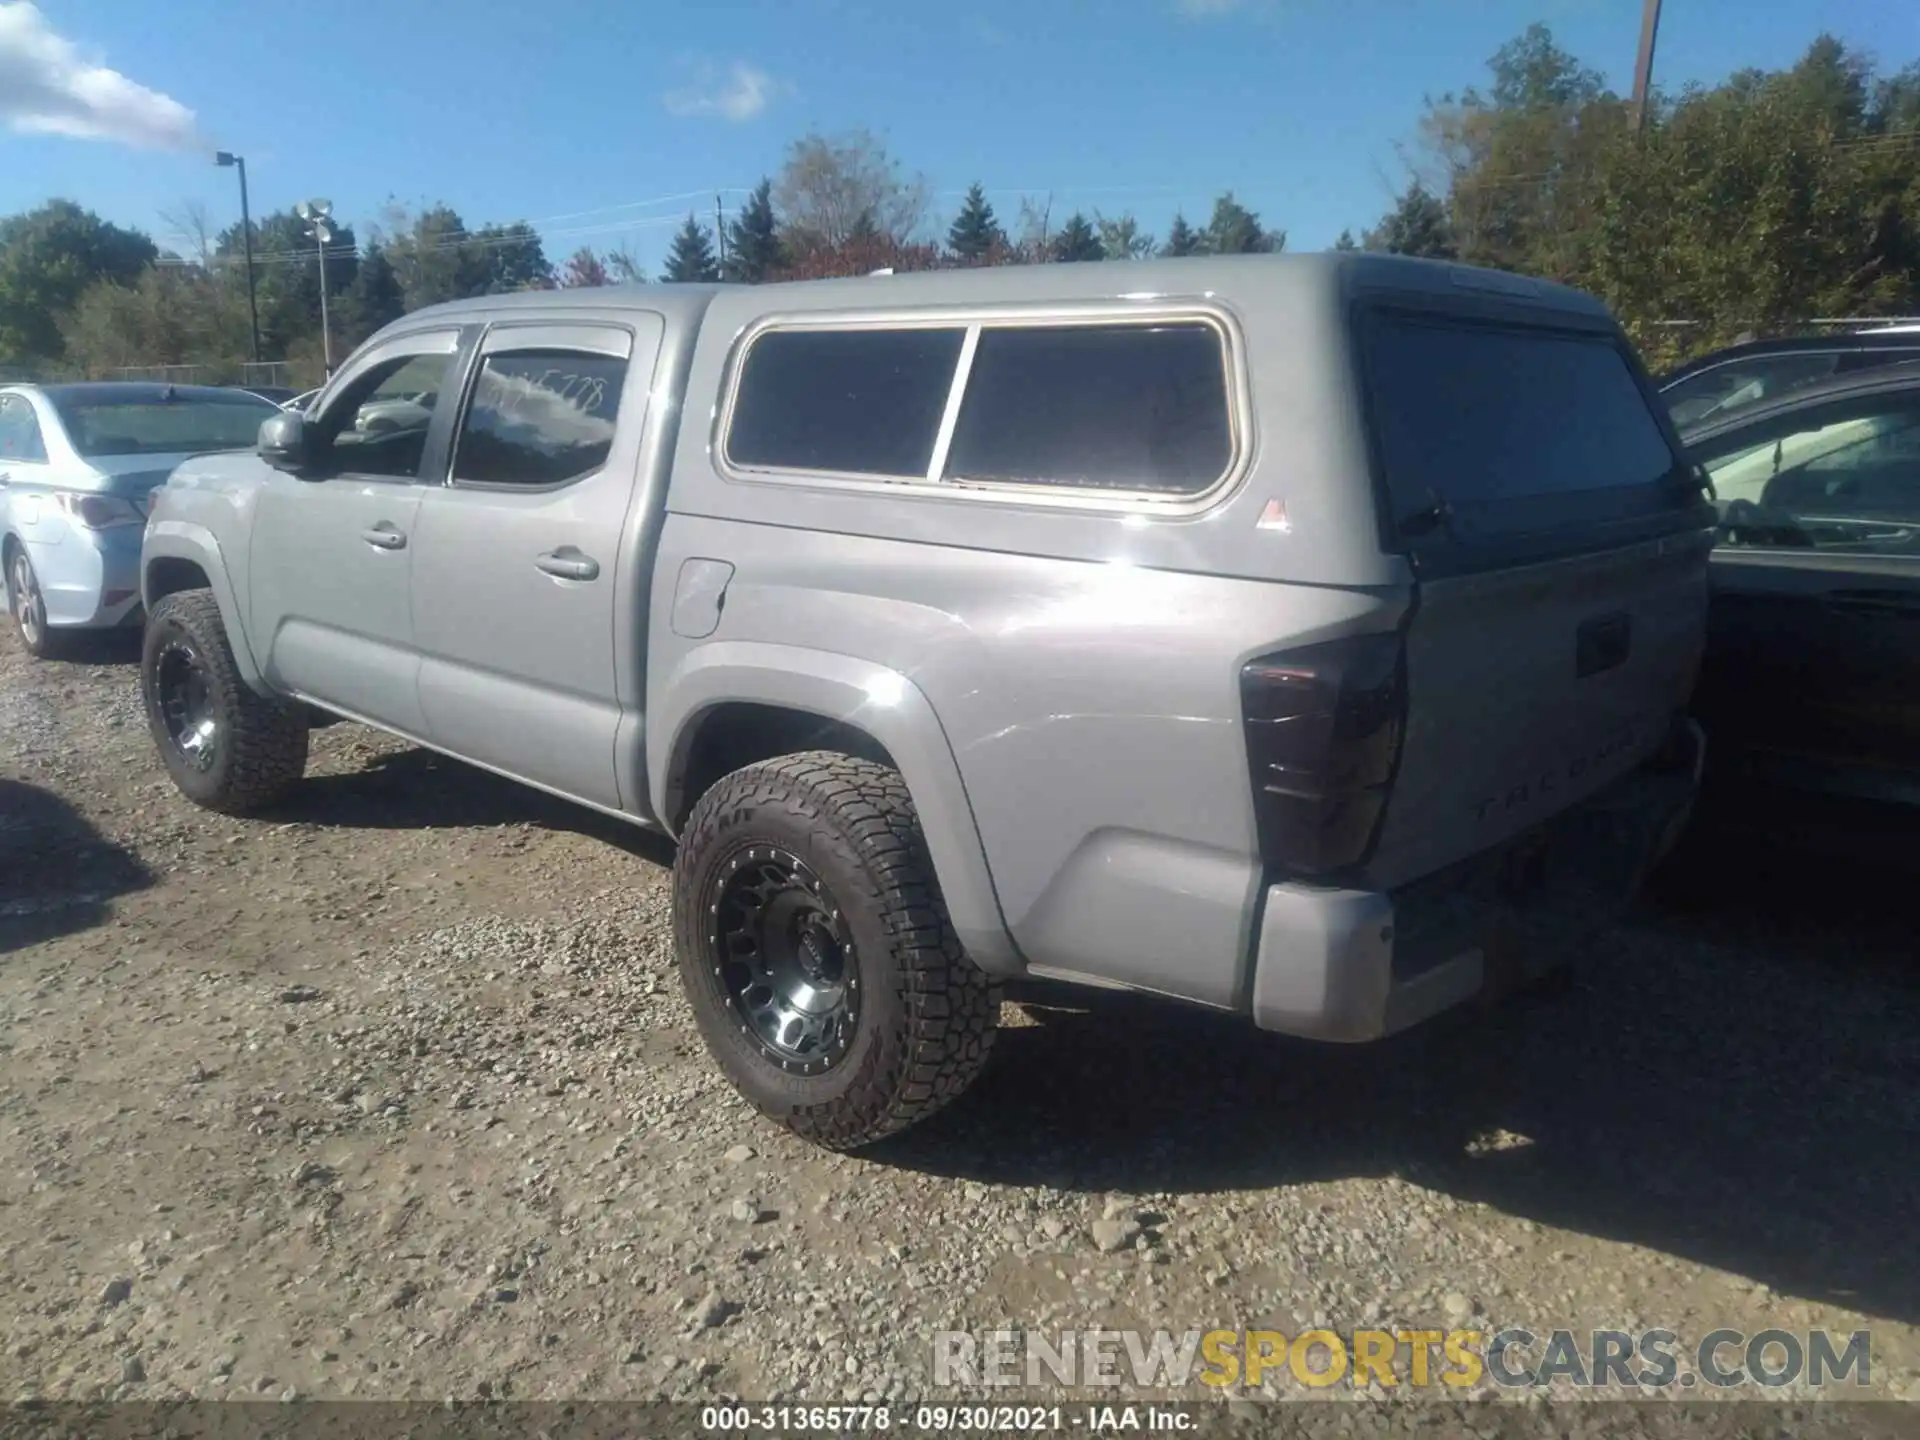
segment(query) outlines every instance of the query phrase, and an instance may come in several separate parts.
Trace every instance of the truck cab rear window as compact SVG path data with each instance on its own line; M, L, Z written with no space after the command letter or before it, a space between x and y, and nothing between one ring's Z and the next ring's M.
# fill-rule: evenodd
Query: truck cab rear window
M1215 328L1199 323L984 328L980 335L943 479L1047 485L1180 495L1200 494L1222 478L1231 460L1232 439L1223 344Z
M742 467L925 479L964 338L964 327L949 328L775 329L754 338L747 352L726 438L726 459Z
M1361 329L1372 416L1394 527L1402 537L1444 511L1449 535L1471 541L1556 529L1639 510L1619 493L1658 494L1663 508L1683 509L1695 499L1680 485L1648 491L1676 473L1679 464L1637 379L1611 336L1490 326L1382 310L1366 314Z

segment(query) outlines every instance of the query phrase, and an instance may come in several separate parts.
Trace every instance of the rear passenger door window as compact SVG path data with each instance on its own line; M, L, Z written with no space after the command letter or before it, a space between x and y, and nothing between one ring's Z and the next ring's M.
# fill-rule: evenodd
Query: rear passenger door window
M483 356L456 442L452 475L456 484L513 487L546 487L568 484L602 468L612 448L629 361L624 356L576 350L508 349Z
M943 327L772 329L754 339L745 356L726 436L726 459L738 467L865 477L924 480L928 474L965 336L964 326Z
M956 481L1083 488L1188 497L1207 491L1225 476L1233 450L1225 352L1219 330L1198 321L1180 323L987 327L980 334L942 478Z

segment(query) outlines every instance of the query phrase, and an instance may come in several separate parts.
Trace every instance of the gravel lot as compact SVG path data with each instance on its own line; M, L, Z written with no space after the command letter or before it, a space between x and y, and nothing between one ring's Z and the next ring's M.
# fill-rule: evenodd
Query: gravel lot
M768 1126L732 1096L703 1057L671 969L665 852L637 833L349 725L318 732L308 785L283 813L243 823L198 812L176 796L150 753L128 644L101 644L83 662L33 665L7 633L0 657L0 1398L928 1397L933 1330L988 1327L1525 1326L1873 1330L1873 1392L1920 1400L1920 988L1908 878L1729 856L1711 898L1647 909L1577 981L1366 1050L1312 1048L1180 1009L1112 1001L1012 1005L990 1073L966 1099L927 1125L857 1160L820 1154Z

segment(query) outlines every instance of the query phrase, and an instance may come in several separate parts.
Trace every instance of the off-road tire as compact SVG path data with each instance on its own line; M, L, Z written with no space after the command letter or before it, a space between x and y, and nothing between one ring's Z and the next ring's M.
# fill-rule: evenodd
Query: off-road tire
M308 754L308 726L304 708L293 702L262 697L242 680L213 592L196 588L163 597L147 616L142 650L141 671L143 700L154 741L170 777L187 798L206 808L235 816L257 811L284 797L304 775ZM193 649L203 670L219 732L215 754L206 769L196 768L181 752L166 729L156 688L158 661L170 644L183 638Z
M674 870L675 937L681 980L703 1038L729 1080L760 1111L816 1145L842 1151L865 1146L923 1120L965 1091L988 1059L996 1029L1001 989L964 954L945 910L912 800L900 774L883 765L835 752L811 751L760 762L725 776L698 800L684 828ZM775 1061L742 1025L715 964L713 909L730 862L756 845L775 846L801 859L826 886L850 924L861 1002L845 1055L820 1074L795 1074Z

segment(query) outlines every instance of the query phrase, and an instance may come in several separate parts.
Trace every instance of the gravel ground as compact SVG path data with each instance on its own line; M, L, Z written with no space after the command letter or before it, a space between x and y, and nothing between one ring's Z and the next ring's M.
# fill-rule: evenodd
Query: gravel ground
M76 663L32 664L7 634L0 658L0 1398L928 1397L932 1331L948 1328L1488 1326L1873 1330L1873 1394L1920 1399L1920 989L1905 881L1725 856L1710 896L1643 911L1577 980L1368 1049L1313 1048L1180 1008L1076 997L1010 1005L993 1065L973 1093L932 1122L858 1159L817 1153L760 1120L715 1077L671 972L666 854L642 835L350 725L318 731L308 785L280 814L242 822L199 812L177 797L150 753L129 646L110 640Z

